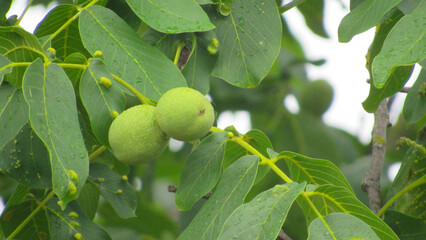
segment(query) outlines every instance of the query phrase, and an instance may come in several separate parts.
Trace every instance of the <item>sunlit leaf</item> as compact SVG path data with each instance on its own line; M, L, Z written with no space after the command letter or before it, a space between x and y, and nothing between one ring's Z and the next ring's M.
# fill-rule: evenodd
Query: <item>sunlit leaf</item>
M276 3L272 0L256 0L248 2L241 0L233 0L231 10L229 16L223 16L217 13L215 8L210 8L210 15L212 22L218 27L214 30L220 45L220 50L218 53L218 59L212 73L213 76L220 78L236 86L248 88L256 87L267 74L272 66L279 52L281 43L281 22Z
M192 0L127 0L127 2L134 12L145 22L151 27L161 32L170 33L195 32L207 31L215 27L209 20L207 15L199 5Z
M219 179L221 174L222 160L226 141L228 137L226 132L217 132L211 134L200 142L200 143L188 157L181 175L180 185L179 186L175 196L175 200L177 207L181 210L189 210L197 200L207 193L215 186Z
M51 164L53 189L65 206L70 201L76 198L84 184L88 174L88 156L80 129L74 92L72 85L62 68L53 63L46 66L39 58L29 66L26 72L23 84L23 90L25 99L29 106L29 113L31 125L35 132L45 144L49 152Z
M366 223L359 219L351 215L343 213L332 213L323 218L329 227L333 232L335 237L338 239L360 239L377 240L381 240L374 232ZM318 218L313 221L309 227L309 236L308 240L334 240L329 231L321 220Z
M237 207L242 204L245 197L253 184L256 175L258 163L258 157L254 156L244 156L225 170L214 192L203 206L191 223L179 237L178 239L201 239L208 240L206 239L216 240L226 220Z
M186 86L186 81L177 67L158 50L142 41L132 28L128 26L125 22L109 9L99 6L92 6L81 13L79 24L80 32L84 45L93 55L95 51L102 51L105 64L112 73L122 78L128 83L134 87L147 97L154 100L158 100L161 95L168 90L177 87Z
M303 190L307 183L293 183L295 182L282 185L278 185L260 194L255 198L249 202L238 207L227 220L218 239L222 240L237 239L248 239L271 240L275 240L276 239L285 220L288 212L293 203Z

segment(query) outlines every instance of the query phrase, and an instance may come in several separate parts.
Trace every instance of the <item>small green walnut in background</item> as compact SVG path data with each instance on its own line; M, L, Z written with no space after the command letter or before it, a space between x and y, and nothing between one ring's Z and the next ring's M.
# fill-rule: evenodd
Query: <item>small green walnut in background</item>
M175 139L185 141L192 141L202 137L208 133L214 122L214 110L208 99L198 91L187 87L178 87L180 88L175 88L168 91L160 98L157 105L156 116L157 121L160 127L166 134Z
M334 94L333 89L327 81L323 80L315 80L317 81L308 82L302 90L301 97L299 103L301 111L305 111L310 112L318 116L322 116L330 106L332 102Z
M156 108L149 105L137 105L126 110L119 115L112 123L109 130L109 142L115 156L122 162L134 165L154 160L161 155L168 143L169 138L166 134L162 132L155 120L155 114Z

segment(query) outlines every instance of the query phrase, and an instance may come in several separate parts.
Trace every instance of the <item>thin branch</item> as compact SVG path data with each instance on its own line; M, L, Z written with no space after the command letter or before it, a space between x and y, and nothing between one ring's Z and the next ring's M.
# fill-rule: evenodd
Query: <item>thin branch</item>
M385 99L381 101L381 102L378 108L374 114L375 120L373 129L372 134L372 159L368 171L363 180L362 185L362 190L368 193L369 202L370 208L375 214L380 210L381 206L380 179L381 174L383 166L385 160L386 142L386 132L389 120L388 112L387 107L387 100Z
M168 188L168 192L171 192L176 193L178 189L175 185L169 185ZM201 198L208 199L209 199L209 198L212 194L214 192L210 191L210 192L206 194Z
M306 0L293 0L292 2L282 5L284 6L279 7L279 12L280 14L285 12L293 8L294 7L295 7L305 1Z
M284 231L282 228L279 233L278 238L280 240L292 240Z

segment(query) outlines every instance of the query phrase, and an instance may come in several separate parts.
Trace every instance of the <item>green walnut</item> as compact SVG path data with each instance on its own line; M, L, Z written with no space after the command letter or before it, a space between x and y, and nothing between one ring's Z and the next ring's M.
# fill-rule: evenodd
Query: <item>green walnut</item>
M300 100L299 102L301 110L310 112L318 116L322 116L322 115L330 106L332 102L334 94L331 85L327 81L323 80L315 80L317 81L308 82L304 87L302 91Z
M175 88L168 91L160 98L157 105L156 116L157 121L160 127L166 134L175 139L185 141L192 141L200 138L207 134L212 126L215 120L213 107L207 98L199 92L193 89L186 87L178 87L180 88Z
M109 142L112 150L117 159L125 163L135 165L155 160L164 150L168 144L169 138L166 134L162 132L155 119L156 108L149 105L137 105L126 110L116 117L109 128Z

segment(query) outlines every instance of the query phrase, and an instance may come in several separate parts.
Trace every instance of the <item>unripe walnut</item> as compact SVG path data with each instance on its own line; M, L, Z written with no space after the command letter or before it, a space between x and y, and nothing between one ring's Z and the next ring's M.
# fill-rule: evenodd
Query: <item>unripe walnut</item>
M191 141L202 137L208 133L214 122L214 110L208 99L198 91L187 87L178 87L180 88L175 88L168 91L160 98L157 105L156 116L157 121L160 127L166 134L175 139L185 141Z
M310 112L320 117L330 106L332 102L334 93L333 94L333 89L327 81L323 80L317 80L312 82L308 82L302 91L301 98L299 103L301 110Z
M115 156L122 162L134 165L154 160L161 155L168 143L169 138L166 134L162 132L155 120L155 114L156 108L149 105L139 105L130 108L121 113L112 123L109 130L109 142Z

